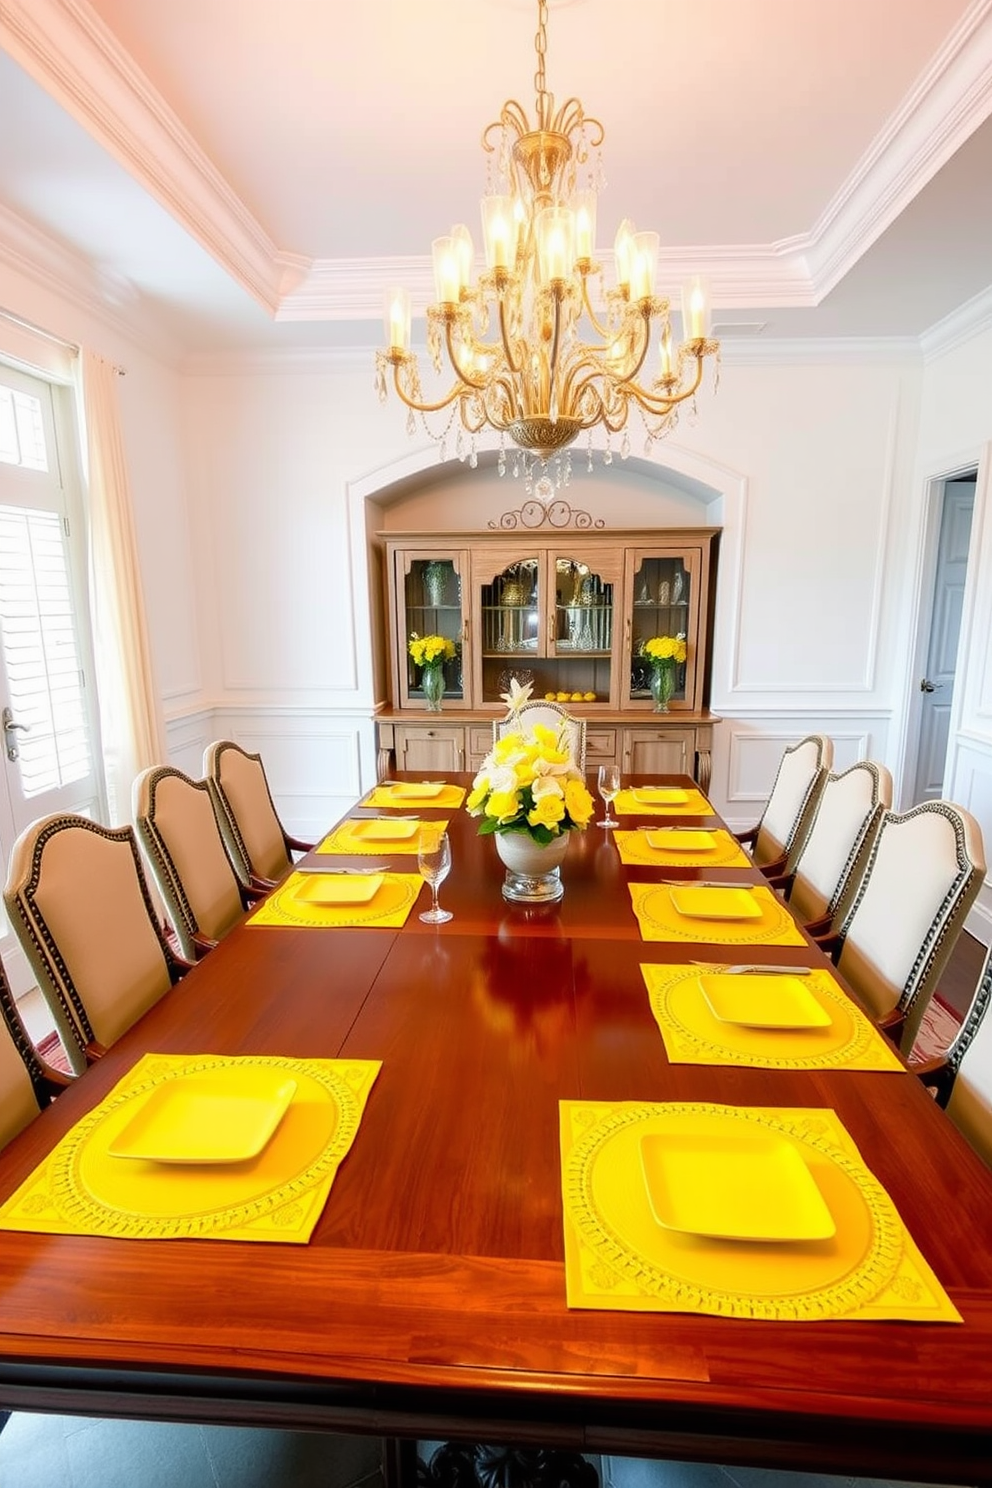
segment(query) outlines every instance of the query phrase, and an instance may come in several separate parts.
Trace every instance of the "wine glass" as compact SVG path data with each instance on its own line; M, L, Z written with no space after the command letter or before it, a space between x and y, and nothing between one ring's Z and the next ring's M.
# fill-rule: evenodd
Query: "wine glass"
M418 854L418 869L423 879L430 884L432 891L432 907L418 916L422 922L433 924L445 923L453 918L452 913L438 906L438 888L447 876L451 866L450 844L447 832L432 832L427 829L422 829Z
M610 806L620 789L621 777L619 766L613 764L600 765L598 772L598 792L606 804L606 813L605 818L597 823L598 826L610 829L615 828L618 824L610 815Z

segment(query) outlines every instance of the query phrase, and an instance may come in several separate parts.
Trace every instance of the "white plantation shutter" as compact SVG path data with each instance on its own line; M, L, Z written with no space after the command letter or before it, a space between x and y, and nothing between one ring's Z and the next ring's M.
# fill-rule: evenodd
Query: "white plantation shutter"
M29 798L87 777L92 768L83 681L76 636L63 517L52 511L0 506L0 640L14 719L28 728L17 733L23 794Z

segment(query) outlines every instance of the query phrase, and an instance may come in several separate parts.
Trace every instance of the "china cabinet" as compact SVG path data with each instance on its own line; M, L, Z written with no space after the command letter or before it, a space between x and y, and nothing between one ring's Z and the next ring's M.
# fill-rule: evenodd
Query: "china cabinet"
M378 710L376 721L380 776L391 768L430 772L477 768L492 743L492 722L506 711L501 699L512 679L531 684L533 698L553 697L587 720L587 767L615 761L625 773L692 773L704 787L708 783L714 720L708 709L712 619L719 534L717 528L618 531L541 529L440 535L381 533L388 610L386 630L391 702ZM444 662L443 718L427 709L422 672L408 651L411 638L437 635L451 642L455 654ZM646 642L661 636L685 642L685 661L675 663L674 690L666 712L655 712Z

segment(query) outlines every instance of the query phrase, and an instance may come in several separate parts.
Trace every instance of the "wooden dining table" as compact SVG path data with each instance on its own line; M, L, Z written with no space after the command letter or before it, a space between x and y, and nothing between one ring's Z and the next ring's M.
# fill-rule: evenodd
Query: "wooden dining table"
M992 1484L992 1176L912 1074L746 1068L669 1062L646 992L641 964L692 960L826 966L814 943L752 949L642 941L627 884L669 878L762 882L756 869L622 867L613 834L595 825L571 834L560 904L537 907L503 901L503 865L466 811L417 807L418 816L448 819L453 865L439 896L454 918L438 928L421 923L427 887L401 929L238 926L0 1155L0 1201L4 1201L145 1053L256 1055L383 1061L357 1133L308 1244L256 1244L212 1239L142 1240L0 1231L0 1408L369 1432L396 1442L443 1439L968 1484ZM960 1323L756 1320L681 1312L571 1309L566 1302L558 1103L568 1100L708 1103L835 1110L964 1321ZM416 857L341 858L416 872ZM399 1448L392 1460L401 1477L411 1454ZM377 814L361 802L350 816Z

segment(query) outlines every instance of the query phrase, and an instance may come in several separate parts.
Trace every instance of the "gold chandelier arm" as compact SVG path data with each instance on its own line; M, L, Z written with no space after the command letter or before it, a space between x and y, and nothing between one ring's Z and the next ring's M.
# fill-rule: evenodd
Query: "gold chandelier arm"
M512 422L521 416L519 401L512 380L505 374L499 374L493 380L486 391L485 398L486 406L488 411L496 393L502 395L502 410L495 414L490 413L490 420L497 429L503 430Z
M695 375L690 386L667 394L655 395L635 384L622 383L622 391L632 397L645 411L658 415L664 415L673 407L693 396L701 385L704 369L704 357L697 353Z
M400 380L400 366L414 360L411 356L394 362L393 366L394 382L395 391L405 405L417 412L424 413L438 412L450 406L465 391L460 384L455 384L447 395L441 401L425 403L403 389Z
M448 319L445 326L447 351L452 366L458 376L464 384L478 391L482 391L486 384L485 379L474 376L464 370L460 364L457 356L452 333L454 319Z
M598 335L606 342L609 338L609 330L599 320L593 308L588 291L588 273L581 273L583 304L587 317Z
M514 374L519 374L520 368L513 354L507 327L505 311L505 294L498 294L500 332L507 366L510 372Z

